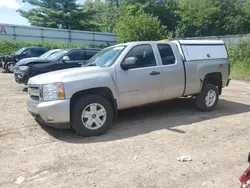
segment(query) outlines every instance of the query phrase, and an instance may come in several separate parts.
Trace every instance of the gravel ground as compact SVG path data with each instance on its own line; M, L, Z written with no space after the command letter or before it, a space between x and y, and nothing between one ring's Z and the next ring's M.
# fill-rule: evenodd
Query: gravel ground
M224 90L216 110L209 113L203 113L195 110L192 99L181 99L145 107L127 110L119 112L119 119L105 135L99 137L85 138L80 137L70 130L61 130L39 126L27 111L26 106L27 93L22 91L23 86L15 83L12 74L0 73L0 187L6 188L11 187L39 188L48 187L84 187L117 188L124 187L128 188L163 187L176 188L183 187L198 188L203 187L234 188L240 186L239 178L248 165L246 161L249 150L250 124L250 84L245 82L233 81L230 86ZM184 163L176 160L180 155L187 155L192 157L193 161Z

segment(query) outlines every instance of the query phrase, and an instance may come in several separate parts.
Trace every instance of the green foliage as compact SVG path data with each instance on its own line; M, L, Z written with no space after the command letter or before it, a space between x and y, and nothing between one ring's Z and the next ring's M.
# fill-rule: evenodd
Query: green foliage
M122 13L122 8L120 8L117 6L112 6L112 2L110 6L106 3L100 1L94 2L90 1L86 1L84 5L83 10L87 12L95 12L95 13L92 18L92 22L98 27L97 31L108 32L114 32L116 23L117 23L119 17Z
M157 17L153 17L151 14L147 14L142 11L138 11L135 15L128 13L127 13L121 18L117 24L116 28L117 36L117 40L120 42L127 41L154 40L158 40L164 38L164 35L166 30L166 26L161 26L160 21Z
M28 11L20 10L19 11L21 15L29 20L32 25L37 26L83 30L90 30L108 32L122 31L116 27L121 25L121 21L124 20L129 16L134 17L139 17L138 14L148 14L153 17L157 17L160 21L160 25L167 28L166 32L174 37L180 37L207 36L215 35L238 34L244 34L250 32L250 0L108 0L104 1L100 0L85 0L83 5L76 4L76 0L24 0L24 2L31 4L34 8ZM118 33L118 35L124 35L124 33Z
M236 79L250 80L250 39L242 39L239 44L233 44L228 47L229 58L231 67L232 77Z
M73 48L84 48L88 46L80 45L76 45L68 43L56 43L42 42L36 43L38 42L32 42L14 41L4 40L0 40L0 54L4 54L13 53L17 51L19 49L23 47L27 47L31 46L38 47L45 47L49 49L56 49Z
M167 26L169 32L173 32L176 26L177 26L177 22L179 18L179 16L175 13L178 9L178 1L176 0L161 0L161 2L160 3L156 3L156 0L126 0L124 5L125 5L126 8L130 7L131 10L135 9L131 12L134 13L137 11L141 9L142 10L146 13L151 14L159 19L161 23L161 25Z
M24 17L28 19L32 26L38 26L56 28L70 29L85 30L96 30L97 26L91 21L93 16L96 12L83 10L82 6L76 4L76 0L22 0L26 3L28 3L34 7L33 9L27 11L23 10L18 10L19 13Z
M245 2L241 0L180 0L179 6L179 10L177 12L180 18L178 25L176 29L176 34L183 37L202 36L222 35L237 34L241 34L245 33L250 32L249 21L247 17L249 11L250 11L247 7L249 7L249 0Z

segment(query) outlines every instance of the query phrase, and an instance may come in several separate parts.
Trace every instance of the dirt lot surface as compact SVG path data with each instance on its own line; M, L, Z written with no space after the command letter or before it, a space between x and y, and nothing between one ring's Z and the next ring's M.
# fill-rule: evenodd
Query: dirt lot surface
M12 74L0 73L0 112L1 116L0 125L0 187L6 188L11 187L26 187L34 188L55 187L84 187L117 188L122 187L129 188L160 187L175 188L184 187L196 188L205 187L232 188L239 187L239 178L248 165L246 161L250 142L250 84L245 82L233 81L230 86L224 90L216 110L209 113L203 113L195 110L192 100L182 99L130 110L120 111L119 119L105 135L99 137L85 138L80 137L70 130L61 130L38 126L26 109L26 101L27 93L22 91L23 86L15 83ZM192 157L193 161L184 163L177 161L178 156L187 155Z

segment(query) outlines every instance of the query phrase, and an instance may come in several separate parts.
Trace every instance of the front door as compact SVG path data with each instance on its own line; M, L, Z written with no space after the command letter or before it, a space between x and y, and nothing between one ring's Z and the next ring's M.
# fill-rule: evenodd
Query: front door
M138 45L131 49L128 53L124 59L131 57L135 57L137 59L136 66L128 70L123 70L120 66L116 68L117 72L117 83L119 95L119 105L120 109L127 108L144 104L155 102L160 100L162 95L162 91L160 83L160 69L157 65L154 52L151 45Z
M81 67L85 60L84 61L84 57L85 55L83 50L78 50L76 51L70 52L67 56L69 57L69 61L63 62L63 61L61 62L60 69L65 69L70 68Z

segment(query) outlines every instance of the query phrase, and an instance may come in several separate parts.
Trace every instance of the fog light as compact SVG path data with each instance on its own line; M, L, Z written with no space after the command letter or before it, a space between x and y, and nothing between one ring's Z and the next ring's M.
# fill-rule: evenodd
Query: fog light
M47 116L47 121L54 121L53 117L49 116Z

